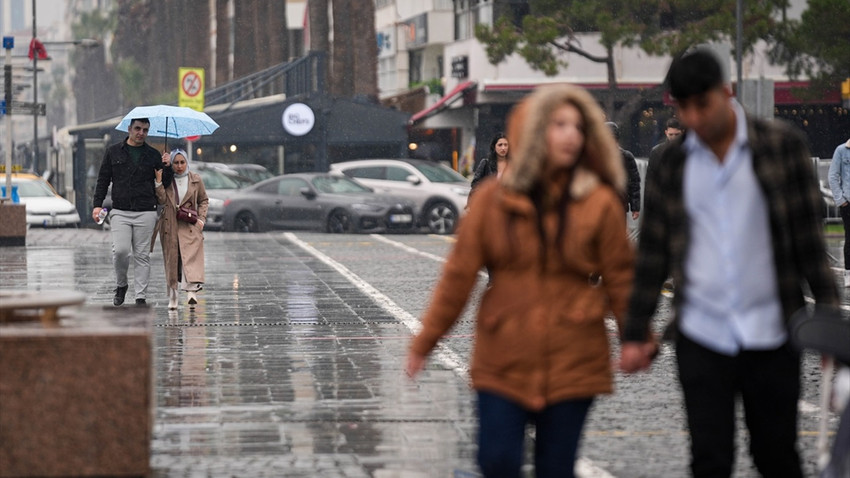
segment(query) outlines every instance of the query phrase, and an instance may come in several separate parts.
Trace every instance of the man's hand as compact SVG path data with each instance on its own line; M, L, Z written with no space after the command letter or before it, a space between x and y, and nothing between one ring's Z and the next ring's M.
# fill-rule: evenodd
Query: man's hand
M626 373L633 373L649 369L652 361L658 352L658 344L653 340L646 342L623 342L621 350L621 355L619 364L620 370Z
M98 221L98 217L102 209L101 207L95 207L92 212L92 219L96 222Z
M637 220L639 218L640 212L638 211L632 211L632 218L633 220Z
M170 153L168 152L163 152L162 157L162 162L164 167L170 167L171 163Z
M849 203L850 205L850 201L845 201L844 203L839 206L840 207L842 208L848 206Z

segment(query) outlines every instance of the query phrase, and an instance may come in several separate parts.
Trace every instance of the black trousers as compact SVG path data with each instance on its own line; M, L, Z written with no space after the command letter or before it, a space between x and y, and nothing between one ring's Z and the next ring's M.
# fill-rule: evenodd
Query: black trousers
M787 344L775 350L744 351L733 357L716 353L692 341L680 333L676 344L680 383L683 390L691 439L691 471L696 478L716 477L729 478L732 474L735 455L735 406L738 395L742 398L746 424L750 434L750 453L758 470L763 477L802 478L800 459L796 448L800 361L799 355Z
M844 264L845 270L850 270L850 205L838 208L841 216L845 234L845 238L843 250L844 256Z

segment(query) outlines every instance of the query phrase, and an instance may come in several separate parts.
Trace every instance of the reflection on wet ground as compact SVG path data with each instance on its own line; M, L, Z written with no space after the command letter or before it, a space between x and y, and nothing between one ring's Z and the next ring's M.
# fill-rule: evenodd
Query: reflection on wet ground
M401 371L410 331L335 271L276 236L223 236L206 240L206 286L194 311L182 303L178 311L167 312L159 247L154 255L148 301L155 308L156 322L154 326L156 415L152 446L153 476L178 476L206 471L212 476L450 476L455 472L473 472L473 464L471 395L465 382L450 372L438 372L414 384ZM109 304L113 286L108 236L97 231L77 231L88 239L64 244L39 238L27 248L0 249L4 288L69 288L92 293L89 302ZM70 232L37 231L42 234Z
M182 303L178 311L168 312L159 246L154 254L148 301L155 310L154 342L156 411L152 447L152 476L218 476L461 477L476 476L474 401L465 376L434 359L417 383L404 377L403 363L410 334L409 326L332 267L279 234L252 235L211 233L206 238L206 286L194 311ZM670 350L666 346L652 373L618 378L617 394L597 400L589 420L581 454L611 473L585 476L684 476L687 469L687 441ZM109 235L96 230L56 231L30 230L27 248L0 248L2 288L75 289L89 293L89 303L110 305L113 285ZM307 240L349 266L415 317L420 315L442 264L411 255L368 237L308 235ZM446 344L464 361L468 360L472 323L467 312ZM814 470L812 449L817 416L810 413L801 422L801 444L809 471ZM429 254L444 256L449 243L435 237L388 238L406 243ZM817 362L809 358L804 378L806 402L817 403ZM735 476L757 476L749 464L738 464ZM830 238L830 255L841 258L841 240Z

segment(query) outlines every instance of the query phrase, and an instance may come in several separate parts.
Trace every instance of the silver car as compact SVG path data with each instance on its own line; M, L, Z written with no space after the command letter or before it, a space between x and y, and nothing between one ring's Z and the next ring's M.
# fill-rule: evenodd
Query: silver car
M470 182L463 176L447 166L431 161L408 159L364 159L331 164L331 171L343 173L370 187L377 193L407 198L414 202L418 225L427 227L429 232L437 234L450 234L454 232L459 218L464 212L470 190Z
M204 184L209 200L207 219L204 228L210 230L221 230L223 225L224 209L224 202L240 190L241 186L238 182L221 171L214 166L202 162L194 161L191 166L192 170L200 175Z

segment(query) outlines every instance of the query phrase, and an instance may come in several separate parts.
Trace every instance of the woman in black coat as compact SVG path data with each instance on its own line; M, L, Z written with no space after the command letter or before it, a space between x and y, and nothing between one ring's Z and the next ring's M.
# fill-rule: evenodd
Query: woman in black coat
M499 175L504 169L507 164L508 152L509 148L508 141L504 133L497 133L491 141L488 156L480 161L474 173L473 179L471 185L473 191L483 179L492 175Z

